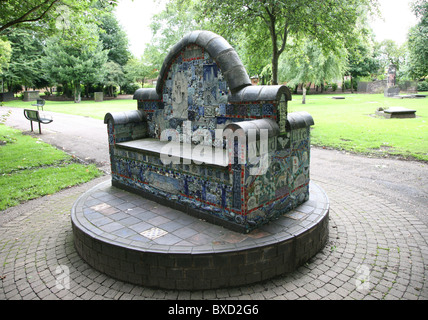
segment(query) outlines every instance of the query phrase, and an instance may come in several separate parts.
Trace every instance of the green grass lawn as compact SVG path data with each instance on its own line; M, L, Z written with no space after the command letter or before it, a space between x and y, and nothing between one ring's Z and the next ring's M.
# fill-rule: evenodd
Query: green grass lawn
M137 108L137 103L135 100L127 99L117 99L113 100L106 100L101 102L97 102L90 100L81 101L80 103L75 103L72 101L49 101L47 100L43 110L46 111L90 117L103 120L106 113L111 112L116 112L120 111L133 110ZM4 106L33 109L37 107L30 106L36 102L24 102L21 100L12 100L14 101L5 102Z
M333 95L309 95L305 106L301 102L301 96L295 95L289 105L289 112L298 111L308 111L314 119L315 124L311 132L312 144L357 153L383 155L392 155L407 158L428 161L428 98L418 99L404 99L386 98L381 94L345 94L345 100L336 100L331 97L342 95L340 93ZM375 111L379 106L386 109L394 106L417 110L417 118L407 119L389 119L374 117Z
M70 186L86 182L103 174L93 165L84 165L76 163L71 156L37 139L24 135L18 130L10 128L0 123L0 211L18 204L22 202L42 196L52 194Z
M308 111L314 119L315 124L312 128L312 144L352 152L385 156L390 155L413 159L428 161L428 98L420 99L404 99L386 98L381 94L345 94L346 100L335 100L331 97L342 95L339 91L337 94L319 95L308 95L306 105L301 104L301 95L293 95L293 100L289 104L289 111ZM62 102L47 101L44 109L48 111L72 114L91 117L102 120L107 112L133 110L137 109L137 102L133 100L116 99L101 102L89 101L83 101L77 105L71 101ZM376 108L381 107L386 109L395 106L399 106L411 109L416 109L417 118L411 119L387 119L374 117ZM31 107L31 102L16 101L5 102L5 106L25 108Z

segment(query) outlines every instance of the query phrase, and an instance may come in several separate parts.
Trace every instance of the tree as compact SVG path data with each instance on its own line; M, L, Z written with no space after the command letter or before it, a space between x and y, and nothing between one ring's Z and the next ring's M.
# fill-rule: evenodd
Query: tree
M170 0L166 5L165 9L159 13L153 16L150 26L152 33L152 41L147 46L144 53L144 62L160 68L165 57L168 53L172 46L176 44L188 32L202 28L202 23L195 18L197 14L195 5L193 0Z
M85 12L94 8L93 4L97 2L103 7L114 5L116 5L118 0L87 0L83 1L77 0L28 0L24 1L20 0L2 0L1 3L0 26L0 34L13 27L30 28L34 27L39 29L47 28L51 30L55 30L55 25L57 22L57 18L61 18L62 9L67 8L67 9L76 12Z
M343 49L339 52L324 52L319 44L312 39L308 38L294 45L292 49L288 50L283 58L279 59L280 81L286 81L289 86L293 86L299 84L303 84L303 91L302 104L306 104L306 86L309 84L322 85L327 81L340 79L345 70L347 62L346 50Z
M416 17L420 19L417 25L410 29L408 34L409 66L409 73L412 78L417 79L421 79L428 76L428 0L419 0L414 2L413 3L413 12L415 13Z
M111 9L105 11L97 17L99 36L103 49L108 52L107 59L108 61L105 66L105 77L102 83L107 87L108 95L110 96L114 96L114 87L118 87L124 84L125 78L124 69L123 69L131 57L131 54L128 48L128 38Z
M100 23L99 26L99 37L102 42L104 50L108 50L108 60L116 63L121 66L124 66L130 58L131 54L128 48L128 40L127 36L125 32L120 25L114 14L110 10L101 14L98 19Z
M7 39L3 40L5 39L0 38L0 75L2 75L3 71L8 67L11 56L12 49L10 43Z
M261 29L249 34L236 32L230 40L232 42L235 49L239 54L241 60L250 76L256 75L261 77L261 82L264 83L272 82L272 74L271 53L269 45L260 45L260 39L269 39L269 32L265 29Z
M124 82L124 73L121 66L117 63L113 61L108 61L105 65L105 71L106 73L103 82L107 87L108 93L109 96L113 97L114 95L114 87L119 86Z
M25 2L17 0L10 0L6 1L2 1L2 14L0 17L0 33L11 27L19 24L28 23L34 23L44 19L48 20L52 15L53 9L61 2L58 0L30 0Z
M351 47L347 48L348 56L348 66L347 70L346 75L350 76L351 80L351 92L353 92L353 81L358 78L365 77L377 74L381 68L381 65L379 59L377 59L378 51L374 49L373 41L371 41L366 38L361 38L356 42L352 44L351 43ZM343 90L346 88L343 86Z
M79 103L81 100L81 85L84 84L102 83L105 72L104 66L107 61L107 57L108 51L103 50L101 40L100 42L97 27L93 24L87 24L83 21L76 20L72 22L72 27L64 31L62 37L56 36L48 39L45 50L46 57L43 61L44 68L47 74L59 83L70 83L73 88L74 102Z
M388 66L392 64L396 66L397 70L400 70L400 66L403 64L405 56L406 50L405 44L400 46L393 40L386 39L381 42L377 44L378 57L377 58L382 70L387 70Z
M323 51L336 50L346 42L352 41L359 18L363 14L367 13L367 8L372 6L377 8L377 0L349 0L337 1L333 0L317 1L295 0L224 0L220 2L208 0L199 0L199 6L200 20L210 21L211 26L230 39L235 32L244 32L246 36L251 34L262 35L269 34L272 71L272 84L278 84L278 62L282 53L288 50L287 45L291 36L298 40L305 36L309 36L318 41ZM267 38L260 36L254 49L266 47Z
M124 68L125 75L129 82L141 82L141 86L144 86L145 79L150 78L156 76L157 70L150 62L146 60L146 56L144 56L140 59L132 58L127 63Z
M10 42L6 39L7 40L3 40L0 36L0 75L2 79L2 80L1 92L4 92L4 86L3 73L8 67L11 56L12 49L11 48Z
M41 61L43 54L43 48L44 44L42 39L34 31L30 30L16 28L8 32L7 37L11 44L12 51L9 66L4 73L4 77L10 89L14 85L22 85L25 87L31 87L40 88L46 86L49 81L41 69Z

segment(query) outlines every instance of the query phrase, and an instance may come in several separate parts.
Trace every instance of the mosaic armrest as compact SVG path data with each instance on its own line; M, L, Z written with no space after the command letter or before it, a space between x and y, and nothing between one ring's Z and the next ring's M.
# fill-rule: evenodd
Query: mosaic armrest
M117 143L122 142L140 139L147 137L148 127L147 120L144 114L139 110L133 110L129 111L113 113L107 113L104 119L104 123L108 125L108 132L110 141L113 145Z

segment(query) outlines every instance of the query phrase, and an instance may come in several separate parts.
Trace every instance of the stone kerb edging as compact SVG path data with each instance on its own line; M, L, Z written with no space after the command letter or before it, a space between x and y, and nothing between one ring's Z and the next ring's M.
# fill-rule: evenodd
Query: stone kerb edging
M86 203L95 204L97 193L114 201L116 194L126 192L110 186L108 181L93 188L81 196L73 207L71 217L76 250L87 263L99 271L117 279L139 285L158 288L195 290L239 286L253 283L291 272L314 256L327 243L329 202L327 197L321 188L311 182L311 197L308 202L291 212L291 216L304 216L304 219L291 219L283 217L254 233L247 235L236 234L217 226L209 226L229 233L229 237L240 236L243 240L232 243L221 243L221 239L210 239L207 243L192 246L174 245L161 245L153 241L132 241L128 238L121 238L103 230L95 225L87 218L90 211ZM200 237L209 237L202 232ZM139 197L129 193L130 197Z

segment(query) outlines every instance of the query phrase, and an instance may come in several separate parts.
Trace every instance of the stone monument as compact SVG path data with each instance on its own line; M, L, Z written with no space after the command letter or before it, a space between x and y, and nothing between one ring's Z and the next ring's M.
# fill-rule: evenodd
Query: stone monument
M416 118L416 110L404 108L405 107L391 107L389 108L384 110L383 108L378 108L376 111L376 115L385 118L389 119L394 118Z
M102 102L103 100L103 94L104 96L103 92L94 92L94 101L97 102Z
M23 101L29 102L27 101L32 101L36 100L40 98L39 93L39 91L24 91L23 94Z
M400 91L400 89L396 84L396 71L397 69L395 65L391 64L388 68L387 75L387 86L384 91L384 96L387 97L393 97L399 95Z

